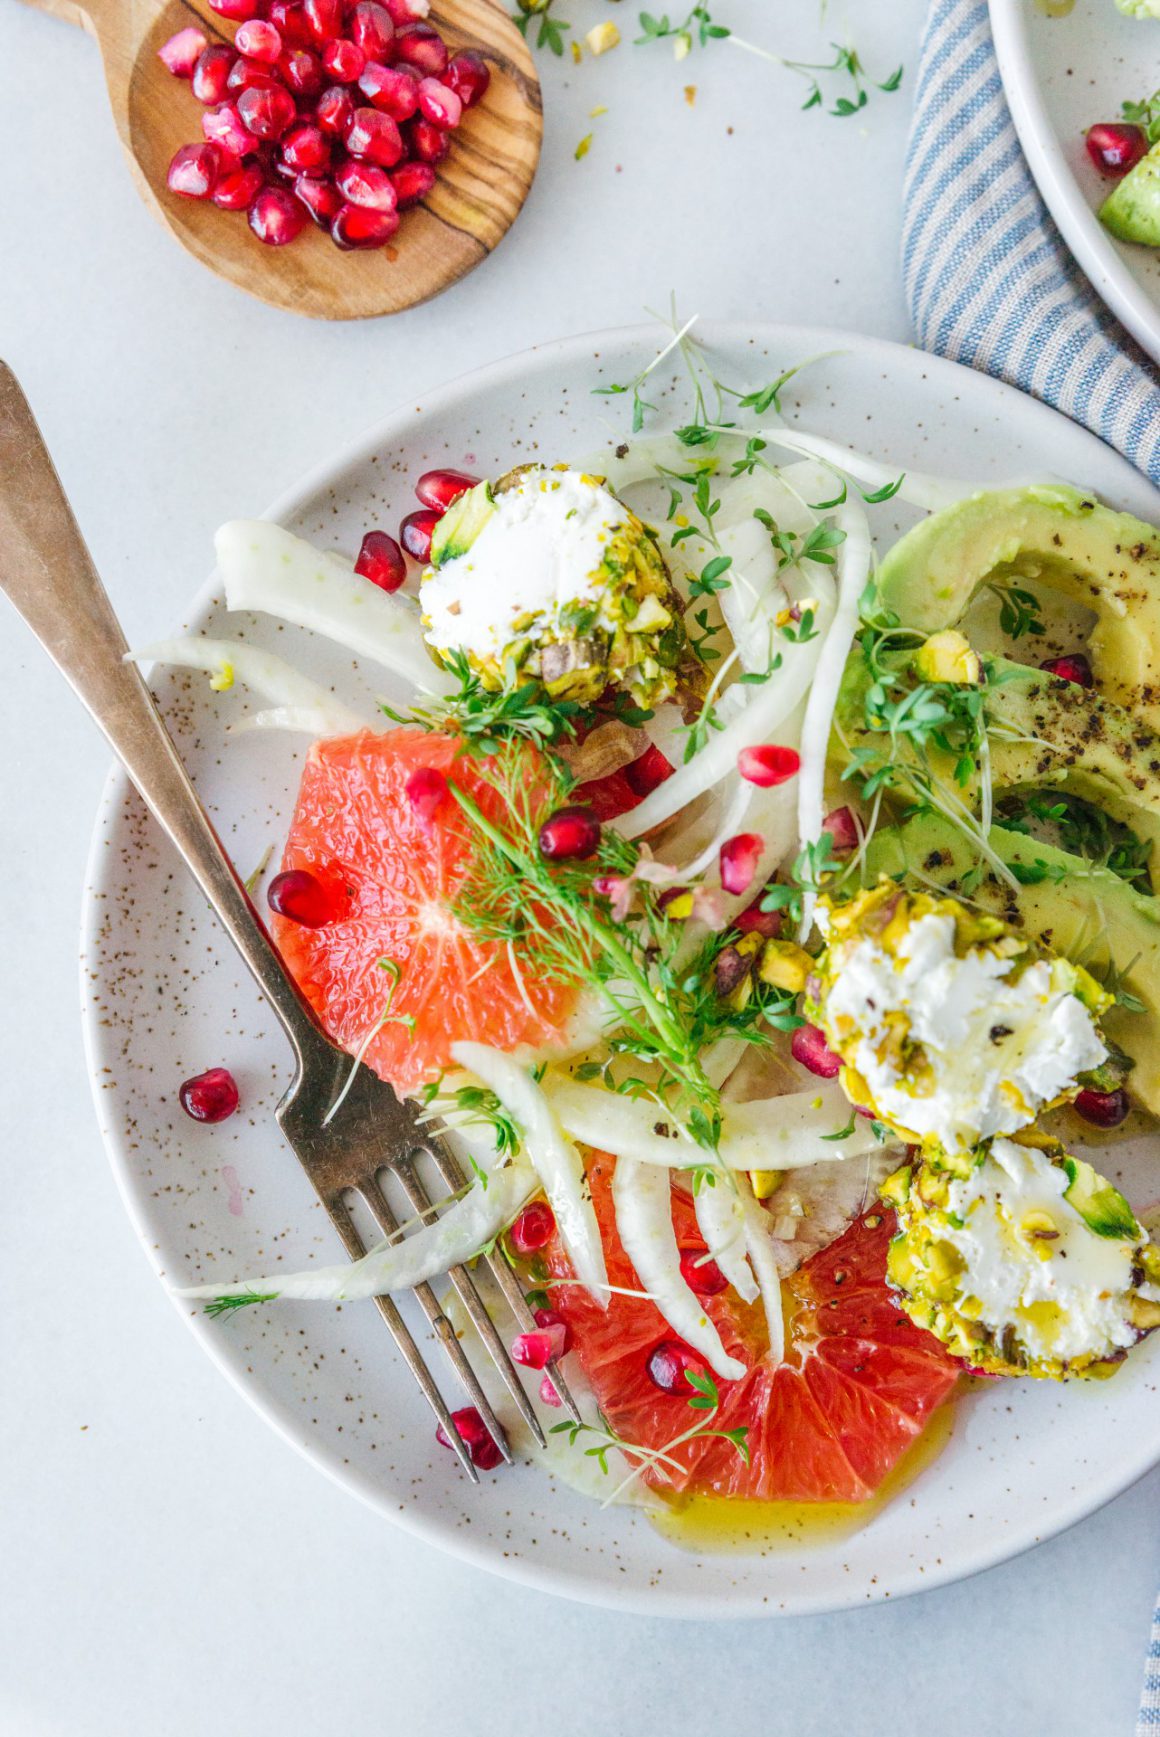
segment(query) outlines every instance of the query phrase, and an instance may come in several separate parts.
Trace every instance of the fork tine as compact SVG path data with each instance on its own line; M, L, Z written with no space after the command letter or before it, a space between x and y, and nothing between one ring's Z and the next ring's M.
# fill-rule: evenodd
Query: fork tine
M453 1422L449 1411L394 1301L389 1296L376 1296L374 1301L397 1346L470 1480L478 1485L479 1477L468 1450ZM352 1220L345 1202L339 1195L324 1203L349 1255L356 1260L366 1254L366 1248Z
M473 1370L461 1345L430 1284L415 1286L414 1294L471 1400L479 1411L488 1430L507 1463L514 1464L514 1458L506 1434ZM376 1178L371 1176L359 1184L359 1190L374 1216L389 1237L398 1233L398 1222Z
M470 1276L465 1267L458 1265L448 1269L448 1276L488 1352L500 1376L516 1404L526 1424L541 1447L546 1446L543 1430L511 1360L507 1349ZM394 1169L411 1203L425 1218L431 1213L432 1202L411 1162L396 1162Z
M519 1281L502 1255L494 1254L485 1257L488 1268L502 1292L522 1332L535 1331L536 1322L527 1304ZM429 1136L423 1143L444 1182L452 1192L463 1187L465 1178L457 1159L445 1142ZM583 1421L580 1410L555 1359L547 1365L547 1371L565 1410L577 1424ZM541 1444L544 1438L536 1426Z

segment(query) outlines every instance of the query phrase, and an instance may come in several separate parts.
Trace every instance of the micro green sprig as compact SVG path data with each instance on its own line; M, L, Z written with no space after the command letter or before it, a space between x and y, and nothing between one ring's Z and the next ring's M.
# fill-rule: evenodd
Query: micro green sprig
M750 1462L747 1425L727 1430L712 1427L720 1406L720 1392L711 1374L687 1368L684 1378L692 1391L686 1403L693 1412L704 1414L704 1418L657 1449L651 1449L628 1442L611 1430L603 1419L599 1426L565 1420L551 1427L551 1434L567 1437L569 1445L574 1447L591 1436L591 1444L582 1448L586 1457L594 1460L605 1475L609 1475L608 1453L614 1449L636 1462L627 1475L606 1497L601 1506L611 1506L644 1472L653 1471L671 1478L673 1473L683 1474L687 1468L676 1457L676 1450L694 1441L715 1438L729 1441L747 1466Z

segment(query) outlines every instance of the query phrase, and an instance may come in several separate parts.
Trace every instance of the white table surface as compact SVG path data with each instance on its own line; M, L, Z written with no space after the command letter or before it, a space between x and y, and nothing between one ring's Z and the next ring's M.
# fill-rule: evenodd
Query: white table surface
M373 1518L278 1441L198 1352L143 1260L110 1179L91 1114L77 1010L77 921L85 851L107 754L23 629L0 613L0 922L5 936L0 1116L10 1200L0 1220L0 1737L236 1737L507 1731L513 1723L562 1736L815 1734L1102 1737L1130 1732L1160 1559L1160 1473L1060 1539L974 1581L890 1608L785 1623L696 1625L607 1614L538 1596L457 1564ZM384 323L328 327L272 312L217 282L180 251L138 201L119 156L93 44L71 28L8 3L0 16L0 350L24 381L131 641L165 630L211 565L210 538L219 520L260 509L305 467L412 392L542 338L635 320L676 291L683 310L722 317L825 321L903 340L909 335L895 267L908 85L851 122L800 114L789 76L720 45L676 68L664 48L623 49L595 64L544 64L548 113L543 167L522 220L493 260L435 304ZM924 0L847 0L857 43L881 74L914 55ZM756 40L817 47L816 0L717 0L717 13ZM565 17L606 16L597 0L561 0ZM572 152L590 128L597 136L584 163ZM616 13L630 36L637 7L629 0Z

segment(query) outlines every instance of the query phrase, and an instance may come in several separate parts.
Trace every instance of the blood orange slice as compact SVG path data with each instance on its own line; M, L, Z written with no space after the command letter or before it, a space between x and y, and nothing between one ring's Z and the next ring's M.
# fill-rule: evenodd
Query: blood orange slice
M716 1438L697 1439L674 1451L685 1473L649 1481L690 1494L801 1502L860 1502L869 1499L921 1432L935 1408L948 1397L962 1369L933 1337L914 1326L898 1308L885 1282L886 1250L894 1228L893 1214L879 1210L858 1218L840 1238L806 1262L786 1284L787 1356L776 1369L763 1360L768 1343L760 1308L745 1306L732 1290L702 1299L728 1351L750 1365L745 1377L718 1384L721 1405L710 1427L723 1430L746 1426L749 1465L729 1442ZM580 1287L569 1285L552 1290L553 1304L570 1325L585 1373L613 1432L636 1445L660 1450L699 1420L684 1395L661 1392L645 1372L650 1352L673 1334L651 1301L614 1295L607 1311L598 1308ZM610 1192L613 1159L598 1154L588 1167L593 1196L604 1239L610 1284L639 1290L639 1281L615 1234ZM690 1198L673 1189L674 1222L680 1246L704 1249ZM553 1277L570 1277L568 1259L556 1242L548 1252Z
M289 969L332 1037L353 1053L375 1032L364 1059L400 1092L410 1092L448 1066L452 1042L469 1038L510 1051L524 1044L536 1050L559 1043L578 998L577 987L518 977L505 948L477 937L457 918L453 907L473 862L468 824L450 796L432 816L419 814L406 794L407 780L421 768L440 771L471 795L489 818L503 819L503 803L488 781L488 763L458 755L459 742L452 736L403 728L321 741L310 750L283 859L283 869L307 869L331 892L337 915L320 929L274 917L273 933Z

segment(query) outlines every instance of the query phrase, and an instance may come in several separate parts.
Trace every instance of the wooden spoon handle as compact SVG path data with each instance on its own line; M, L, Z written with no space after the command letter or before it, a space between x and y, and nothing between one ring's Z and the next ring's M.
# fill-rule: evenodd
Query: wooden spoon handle
M100 36L102 25L111 21L117 14L119 0L69 0L23 0L27 5L85 29L94 36ZM125 9L131 12L136 8L131 4Z

